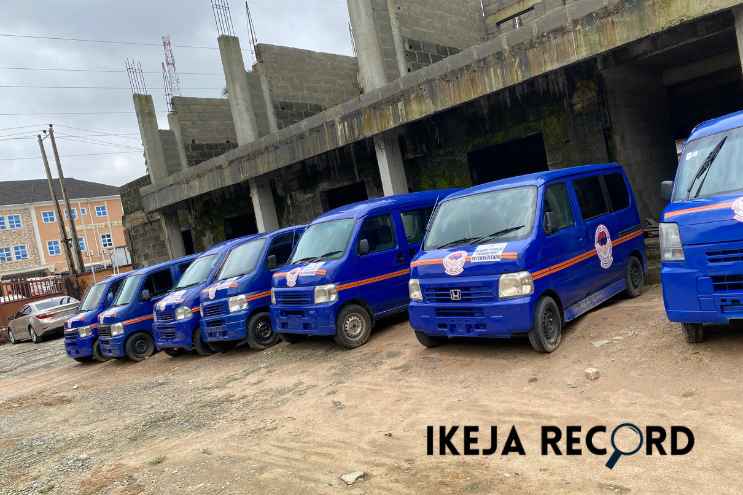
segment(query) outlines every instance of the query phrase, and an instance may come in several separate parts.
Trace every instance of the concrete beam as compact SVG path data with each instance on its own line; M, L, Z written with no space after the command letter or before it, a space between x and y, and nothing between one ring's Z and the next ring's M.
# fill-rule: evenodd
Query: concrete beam
M513 86L528 80L672 29L678 26L729 9L739 4L739 0L646 0L641 2L616 3L613 9L604 8L589 16L571 20L569 25L548 34L543 33L524 43L509 45L501 37L465 50L380 88L333 108L169 178L162 185L153 185L142 189L145 211L155 211L193 197L250 179L377 135Z
M218 38L219 48L225 77L232 116L234 121L238 144L246 145L258 139L259 135L252 99L239 40L237 37L223 35Z
M260 233L269 232L279 229L278 216L276 210L272 190L269 181L264 177L253 178L249 181L250 185L251 198L256 219L256 224Z
M133 98L135 110L139 126L140 134L143 143L148 170L153 184L158 184L163 182L168 176L167 162L159 131L156 113L153 99L151 95L146 95L134 94Z

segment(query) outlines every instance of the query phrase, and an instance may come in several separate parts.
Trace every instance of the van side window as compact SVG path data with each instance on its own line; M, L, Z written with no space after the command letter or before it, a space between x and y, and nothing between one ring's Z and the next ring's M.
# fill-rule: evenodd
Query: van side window
M401 213L402 222L408 243L412 243L413 244L421 242L422 239L433 209L431 208L426 208L424 209L414 210Z
M552 213L553 223L553 233L566 228L574 226L574 218L566 185L562 183L550 185L545 192L544 209L545 213Z
M276 237L273 241L268 252L268 256L276 255L278 266L286 265L293 250L294 233L289 233Z
M609 195L612 208L614 212L623 210L629 207L629 195L625 181L622 175L618 173L614 173L605 176L604 178Z
M185 262L179 265L178 266L179 273L182 274L187 270L192 263L194 261L187 261L189 262Z
M575 188L582 214L584 220L589 220L608 213L609 209L603 190L601 179L598 175L578 180L574 182Z
M368 254L389 250L396 246L392 219L390 215L383 215L381 216L367 218L362 225L359 236L359 240L366 239L369 243L370 250Z
M144 285L144 289L149 290L152 297L157 297L166 293L171 290L174 284L170 270L163 270L150 275Z

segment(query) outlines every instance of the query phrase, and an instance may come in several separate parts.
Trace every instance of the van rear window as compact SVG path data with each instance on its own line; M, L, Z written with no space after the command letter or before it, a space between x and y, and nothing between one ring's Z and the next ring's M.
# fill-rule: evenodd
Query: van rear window
M603 190L600 176L593 176L584 179L576 180L574 184L579 203L584 220L588 220L609 213L609 208Z
M612 211L620 211L629 207L629 196L625 181L622 175L617 173L613 173L604 177L612 207Z

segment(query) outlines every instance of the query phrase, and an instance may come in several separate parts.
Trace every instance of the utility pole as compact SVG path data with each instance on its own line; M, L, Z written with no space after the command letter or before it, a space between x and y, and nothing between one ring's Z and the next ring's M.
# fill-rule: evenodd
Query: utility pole
M80 250L79 241L71 207L64 182L64 175L57 147L52 124L49 124L49 134L58 172L58 177L62 196L70 221L70 228L72 240L71 250L77 267L77 273L83 273L85 269L84 262Z
M44 165L51 197L56 209L57 219L60 232L61 240L68 266L72 274L77 276L77 272L70 249L66 229L57 197L54 189L52 176L41 135L37 135L38 142L40 149Z

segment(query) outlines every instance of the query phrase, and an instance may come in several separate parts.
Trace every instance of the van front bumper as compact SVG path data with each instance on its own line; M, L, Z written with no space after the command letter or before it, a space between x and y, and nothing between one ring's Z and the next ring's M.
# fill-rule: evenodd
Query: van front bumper
M215 318L202 318L201 328L203 337L206 342L221 342L242 341L247 338L247 319L249 314L249 310L231 313Z
M81 338L75 330L65 332L64 341L65 339L65 348L68 355L72 358L89 358L93 356L93 347L95 340L97 337L97 332L93 331L89 337Z
M299 306L279 305L275 305L271 307L271 317L273 330L277 333L323 336L332 336L336 335L336 319L338 302L332 304Z
M743 277L736 274L715 273L708 276L699 270L679 264L665 263L662 268L661 275L664 303L667 315L670 321L680 323L726 325L735 320L743 320L743 291L738 287L743 287Z
M198 328L199 322L194 316L191 319L178 321L166 322L160 322L156 321L153 325L153 330L156 346L158 350L167 349L182 349L191 350L193 345L192 338L194 329Z
M114 337L101 337L99 340L99 345L102 356L119 359L126 357L125 348L126 334Z
M509 338L514 335L527 333L533 326L533 319L535 302L532 297L524 297L495 302L478 304L466 303L439 303L411 302L409 309L410 324L414 330L429 336L454 338L458 337Z

